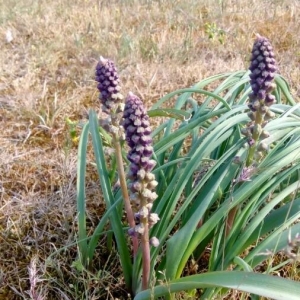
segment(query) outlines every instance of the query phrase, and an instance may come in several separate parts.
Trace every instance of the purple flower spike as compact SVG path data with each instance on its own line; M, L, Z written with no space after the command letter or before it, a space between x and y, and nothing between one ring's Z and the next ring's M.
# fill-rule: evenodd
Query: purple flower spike
M149 125L149 118L146 110L140 98L130 92L127 98L126 97L126 102L123 115L124 121L123 125L125 130L126 136L126 140L131 150L128 155L129 161L137 165L148 172L152 170L155 164L153 162L150 158L152 156L153 150L152 146L151 129Z
M155 165L155 161L150 159L153 153L153 152L150 123L149 122L149 118L146 110L141 99L130 92L126 100L123 116L124 120L123 125L125 130L126 136L126 140L128 144L131 149L128 155L128 160L133 163L141 169L145 170L147 172L151 172Z
M123 114L124 123L123 124L125 131L127 144L131 148L128 153L127 157L130 162L130 167L128 177L130 180L129 187L131 200L135 207L139 212L139 222L135 228L136 232L142 235L144 234L143 230L138 230L144 226L143 224L148 224L149 228L155 224L159 219L157 215L150 212L153 202L157 198L157 194L153 191L158 184L153 173L151 173L157 161L151 159L153 152L150 123L147 112L140 98L130 92L127 97Z
M246 135L248 144L250 148L247 159L247 167L256 159L260 160L262 157L263 146L266 144L261 140L269 136L269 134L263 130L269 120L275 116L275 113L271 111L269 107L273 105L276 101L276 99L272 92L276 87L274 79L277 69L274 52L271 44L267 38L258 35L254 43L252 51L251 63L249 68L250 72L250 83L252 91L249 95L248 107L250 111L248 115L251 121L247 125L241 132Z
M271 83L273 80L277 69L274 56L273 48L268 39L264 37L258 36L255 42L253 47L251 60L251 64L249 68L251 72L250 77L250 82L252 89L254 95L257 100L262 100L264 101L268 93L270 93L273 87Z
M122 100L124 98L120 92L121 89L119 76L116 68L114 64L111 60L100 57L99 61L96 68L96 80L98 83L98 88L100 92L99 98L103 106L104 111L109 112L113 109L115 109Z

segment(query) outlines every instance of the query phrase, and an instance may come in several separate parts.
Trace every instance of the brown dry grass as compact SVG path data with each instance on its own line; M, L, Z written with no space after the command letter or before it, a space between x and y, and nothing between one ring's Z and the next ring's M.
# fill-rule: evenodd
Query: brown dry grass
M99 55L114 59L119 68L124 94L131 90L140 95L149 106L167 92L190 85L202 78L216 73L247 68L250 50L255 32L267 36L273 44L279 59L280 71L291 84L295 95L300 96L300 53L299 26L300 3L296 0L254 0L250 1L168 0L153 1L121 0L102 1L82 0L50 1L0 0L0 127L0 299L38 299L39 294L48 299L113 299L117 296L127 299L120 274L115 260L110 257L105 245L99 247L97 264L102 264L102 274L78 273L70 266L76 257L76 156L76 141L72 141L66 118L83 123L87 117L87 110L91 107L98 109L97 93L94 81L94 69ZM102 206L95 169L89 164L88 171L88 194L89 220L92 228L101 214ZM209 39L205 23L215 28L214 39ZM218 40L219 36L225 40L222 45ZM76 127L78 135L81 127ZM12 40L7 39L11 33Z

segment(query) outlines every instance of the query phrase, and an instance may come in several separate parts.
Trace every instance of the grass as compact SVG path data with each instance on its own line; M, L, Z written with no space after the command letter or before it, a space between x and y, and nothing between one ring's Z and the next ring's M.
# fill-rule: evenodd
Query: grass
M76 237L76 180L77 138L81 129L81 124L87 120L87 112L90 107L99 108L98 95L94 78L95 65L100 55L113 59L118 67L124 91L132 90L143 98L148 107L168 92L189 86L199 79L222 72L248 68L249 55L255 33L260 33L271 40L279 60L280 73L288 79L296 99L300 97L300 51L298 33L300 20L296 17L300 4L297 0L267 1L219 1L197 0L179 1L172 0L150 1L91 1L87 0L63 1L28 1L0 0L0 127L0 299L40 299L39 294L47 299L126 299L127 295L114 252L102 240L93 272L81 270L81 266L72 266L77 254ZM104 208L99 189L96 172L91 154L87 170L88 174L87 200L90 231L94 228ZM295 278L297 272L294 266L286 276ZM97 273L97 261L106 267ZM70 126L66 119L76 122L76 126Z

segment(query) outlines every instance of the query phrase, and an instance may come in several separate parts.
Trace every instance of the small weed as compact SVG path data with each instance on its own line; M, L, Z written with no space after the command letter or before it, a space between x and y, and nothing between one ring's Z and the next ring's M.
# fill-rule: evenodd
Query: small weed
M205 32L210 40L218 40L220 44L224 44L226 35L225 31L217 26L216 23L206 23L205 26Z

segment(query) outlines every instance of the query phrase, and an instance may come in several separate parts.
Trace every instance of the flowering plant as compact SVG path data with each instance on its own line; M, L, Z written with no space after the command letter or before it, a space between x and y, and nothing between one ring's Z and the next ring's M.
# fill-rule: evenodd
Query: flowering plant
M277 299L297 299L300 292L299 282L271 276L274 271L298 257L294 250L299 246L300 223L295 222L300 216L299 177L300 110L290 93L287 83L276 71L273 49L266 38L258 37L253 47L250 70L216 75L199 82L192 87L175 91L163 97L147 112L141 99L129 92L124 104L116 68L112 62L101 58L96 73L102 106L108 118L99 121L95 112L91 110L88 122L83 129L79 147L78 176L78 195L79 253L84 266L91 266L99 236L107 233L104 229L108 220L114 235L125 280L128 289L138 300L162 297L169 300L178 292L185 291L200 299L212 299L217 295L224 295L231 289ZM91 236L87 235L85 222L85 179L86 155L89 132L92 138L95 158L103 195L107 209ZM113 148L118 167L109 171L109 162L105 159L106 147ZM164 121L151 132L149 117L164 116ZM279 266L273 265L273 258L280 252L284 253L287 259ZM177 96L174 108L163 108L164 104L170 101ZM124 204L128 221L124 224L121 211ZM209 85L215 83L219 85L214 91L208 91ZM263 263L265 268L263 274L257 272ZM129 146L125 168L123 158ZM130 247L129 236L132 242Z

